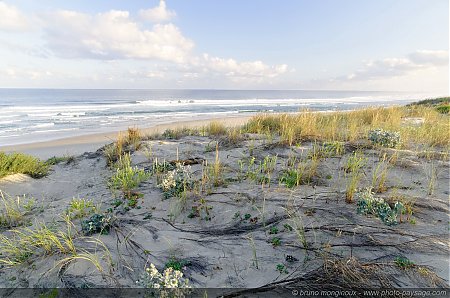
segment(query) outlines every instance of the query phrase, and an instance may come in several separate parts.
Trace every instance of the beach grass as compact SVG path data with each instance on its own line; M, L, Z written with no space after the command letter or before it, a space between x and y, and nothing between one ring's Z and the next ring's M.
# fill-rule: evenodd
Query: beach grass
M30 212L34 205L34 200L26 198L25 196L19 197L21 196L14 197L4 193L0 189L0 227L7 228L11 228L23 225L25 219L25 215Z
M75 260L86 260L90 262L101 272L103 272L103 268L96 253L80 247L82 243L91 243L95 244L94 250L108 255L110 253L102 241L96 238L80 236L74 229L73 224L68 217L65 218L66 226L66 230L40 223L33 228L22 228L9 231L9 235L0 234L0 249L2 253L0 256L0 263L9 266L15 266L23 264L29 260L44 256L57 255L62 255L66 257L59 260L56 264L62 266L67 264Z
M48 173L50 165L47 163L33 156L22 153L9 153L0 152L0 178L13 174L26 174L34 178L39 178L44 177Z
M382 129L401 133L402 148L409 148L415 145L421 145L431 147L450 145L450 136L448 132L450 128L450 123L447 115L438 112L435 108L422 105L415 105L411 106L373 107L358 110L322 113L304 110L299 113L287 114L258 114L251 118L245 126L245 131L251 133L265 134L269 131L280 136L283 143L291 146L302 141L331 141L350 142L362 139L366 139L369 131L375 129ZM404 122L411 118L420 118L424 122L420 125L410 125Z

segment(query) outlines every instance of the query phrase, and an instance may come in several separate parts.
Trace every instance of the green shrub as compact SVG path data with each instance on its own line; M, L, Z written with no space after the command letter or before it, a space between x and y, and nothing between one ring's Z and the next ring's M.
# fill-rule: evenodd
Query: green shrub
M414 262L405 257L396 257L394 261L395 264L402 269L406 269L415 266Z
M368 134L368 139L374 144L380 145L384 147L393 148L397 146L398 143L399 145L400 139L400 132L386 131L382 129L376 129L374 130L370 130Z
M48 174L49 166L48 164L35 157L26 154L20 153L12 153L8 154L0 151L0 178L12 174L25 174L29 175L34 178L40 178Z
M106 234L108 234L111 226L111 218L110 216L106 216L99 214L94 214L88 219L81 222L82 230L85 235L89 235L97 233Z
M436 107L436 109L439 113L443 114L447 114L450 113L450 105L443 105Z
M385 224L390 226L398 224L397 218L402 213L405 208L401 202L396 202L393 209L381 198L376 198L370 190L367 190L358 194L359 199L357 205L357 213L367 215L372 215L376 216L382 220Z

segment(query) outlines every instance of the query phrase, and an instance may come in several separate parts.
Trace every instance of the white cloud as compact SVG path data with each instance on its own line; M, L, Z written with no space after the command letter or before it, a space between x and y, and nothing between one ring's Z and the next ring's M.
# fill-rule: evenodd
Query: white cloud
M165 1L161 0L158 7L153 8L139 11L139 16L143 19L154 23L158 23L170 21L172 19L176 16L175 12L171 10L167 10Z
M408 55L407 58L389 58L378 60L373 60L368 62L361 68L348 76L339 78L332 80L372 80L403 76L410 74L416 71L434 67L448 66L448 51L430 51L424 50L422 51L417 51Z
M104 13L99 13L93 16L73 11L59 11L47 16L45 24L45 38L50 49L59 56L66 58L81 58L110 60L133 59L153 59L171 62L180 66L182 71L188 73L210 73L236 79L250 78L255 79L273 78L287 72L288 68L285 64L270 66L258 60L239 62L233 59L227 59L211 56L207 54L198 57L191 52L195 44L183 35L177 26L171 23L165 24L154 24L150 30L143 28L131 18L129 12L112 10ZM156 76L145 76L148 77L162 77L161 72Z
M0 77L4 77L6 78L15 80L18 79L23 80L21 79L30 80L36 80L41 79L45 77L52 77L53 75L52 71L44 70L33 69L27 68L7 67L7 68L0 70Z
M432 66L448 65L449 61L448 51L435 51L425 50L421 50L413 53L408 56L411 61L416 64L423 65L434 65Z
M161 81L176 82L186 79L193 83L200 82L221 82L239 83L245 87L245 83L258 84L271 81L275 78L291 70L286 64L274 65L269 65L260 60L240 61L230 58L225 59L207 54L199 55L194 53L194 42L184 36L179 28L172 23L162 23L170 20L176 15L174 11L168 10L165 2L161 1L157 7L139 12L139 16L154 23L150 24L133 17L129 11L114 10L93 14L86 13L70 10L59 10L37 15L36 23L42 31L42 43L24 46L16 43L7 43L2 47L13 52L19 52L41 58L48 58L48 63L52 62L55 57L72 60L65 60L78 64L83 60L89 64L97 59L98 66L104 69L109 67L107 73L116 72L121 72L126 75L116 75L116 79L139 81L157 79ZM86 78L92 74L79 69L78 74ZM109 76L100 74L93 79L99 82ZM149 63L155 62L162 63L165 67L151 67ZM30 76L31 72L20 71L20 76L25 78ZM14 7L15 13L25 19L24 15ZM136 71L128 70L138 64L140 68ZM43 77L36 73L30 77ZM12 77L19 77L19 74L13 74Z
M46 19L44 36L50 48L59 56L70 58L88 58L112 60L119 59L156 59L180 63L184 62L194 45L192 41L184 37L178 28L172 24L156 24L150 30L140 27L138 23L130 18L129 12L113 10L105 13L99 13L93 16L73 11L60 11L53 13Z
M187 67L190 72L193 68L198 69L206 73L222 74L223 75L230 78L240 79L245 78L254 80L255 79L273 78L285 73L288 71L288 66L285 64L271 66L266 64L259 60L239 62L231 58L227 59L216 57L212 57L207 54L203 54L203 56L194 58L192 61L192 67Z
M3 2L0 2L0 30L23 30L27 29L29 25L26 17L15 7L7 4Z

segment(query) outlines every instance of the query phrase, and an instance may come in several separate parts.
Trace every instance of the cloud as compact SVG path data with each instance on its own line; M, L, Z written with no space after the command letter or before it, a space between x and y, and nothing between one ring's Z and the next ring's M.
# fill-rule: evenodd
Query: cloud
M177 26L171 23L152 25L151 30L143 28L139 23L131 18L128 11L120 11L114 10L94 15L65 10L55 12L46 16L44 37L48 46L56 55L66 58L79 58L112 60L135 59L150 59L166 61L179 65L183 73L210 73L236 79L249 78L256 79L273 78L286 72L288 68L285 64L270 66L258 60L239 62L233 59L226 59L205 54L197 56L192 53L195 44L183 35ZM156 9L166 8L163 0ZM159 72L155 77L163 77Z
M128 11L121 11L113 10L91 16L87 14L65 10L50 14L46 19L44 36L50 49L60 56L67 58L86 58L112 60L119 59L156 59L180 63L184 62L194 45L192 41L184 37L178 28L172 24L154 24L151 30L140 27L138 23L131 19Z
M15 7L7 4L3 2L0 2L0 30L9 30L18 31L28 29L29 25L27 18Z
M26 68L9 67L4 69L0 70L0 77L4 77L9 79L13 79L13 80L17 79L36 80L41 79L45 77L50 77L54 75L51 71Z
M193 63L194 66L203 68L204 70L216 73L221 73L228 77L243 78L241 77L252 78L273 78L287 72L288 66L285 64L270 66L258 60L256 61L250 61L238 62L232 58L227 59L216 57L212 57L207 54L203 54L201 58L196 59Z
M378 60L373 60L368 62L361 68L347 76L334 79L332 81L353 80L374 80L407 75L419 70L435 67L448 66L448 51L434 51L424 50L422 51L417 51L406 56L406 58L389 58Z
M139 16L143 19L154 23L158 23L170 21L172 19L176 16L175 12L171 10L167 10L165 1L161 0L158 7L153 8L139 11Z
M433 66L448 65L449 61L448 51L440 51L420 50L422 51L417 51L413 53L412 53L408 56L411 61L416 64L421 65L431 65Z
M257 83L268 82L290 70L286 64L270 65L258 60L240 61L230 58L222 58L207 54L199 55L194 53L194 42L183 35L180 29L172 23L167 22L175 16L175 12L168 10L165 2L161 1L157 7L140 11L139 16L152 23L143 22L138 18L133 18L130 12L121 10L113 10L96 13L85 13L72 10L59 10L38 14L37 24L42 31L42 42L32 46L24 46L14 43L9 43L3 46L11 51L19 52L41 58L51 59L55 57L70 59L76 63L77 59L85 60L100 61L104 67L111 65L110 71L126 70L135 65L141 65L139 70L126 73L127 77L134 80L157 79L162 79L173 82L185 79L204 82L212 79L218 82L228 81L235 83ZM163 63L164 68L146 68L153 62ZM16 8L17 15L24 16Z

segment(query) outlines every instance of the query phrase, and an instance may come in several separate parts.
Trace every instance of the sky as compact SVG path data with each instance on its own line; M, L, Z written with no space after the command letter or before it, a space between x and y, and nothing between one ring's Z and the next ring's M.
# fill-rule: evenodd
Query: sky
M449 93L449 0L443 0L241 0L214 1L208 0L149 0L145 1L93 0L64 1L50 0L33 1L29 0L0 1L0 88L138 88L161 89L299 89L326 90L362 90Z

